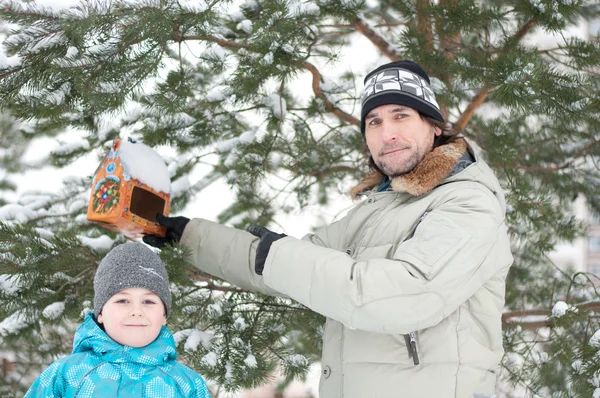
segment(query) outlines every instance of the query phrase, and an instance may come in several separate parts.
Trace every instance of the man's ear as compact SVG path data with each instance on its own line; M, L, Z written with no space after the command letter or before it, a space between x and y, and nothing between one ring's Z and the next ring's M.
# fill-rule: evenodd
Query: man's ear
M438 127L432 127L434 128L435 136L440 136L442 134L442 130Z

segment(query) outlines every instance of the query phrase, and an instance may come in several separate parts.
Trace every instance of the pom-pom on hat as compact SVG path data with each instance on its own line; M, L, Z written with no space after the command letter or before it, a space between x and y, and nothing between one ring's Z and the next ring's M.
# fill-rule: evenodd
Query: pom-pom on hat
M364 91L361 102L361 131L364 137L365 131L365 118L368 113L379 106L391 104L404 105L443 123L445 122L434 94L431 88L429 76L419 64L409 60L403 60L384 64L367 74L364 80Z
M171 310L171 296L166 268L159 256L143 244L135 242L129 242L114 247L101 261L94 277L94 314L97 318L106 302L115 294L125 289L132 288L145 288L156 294L163 301L167 318Z

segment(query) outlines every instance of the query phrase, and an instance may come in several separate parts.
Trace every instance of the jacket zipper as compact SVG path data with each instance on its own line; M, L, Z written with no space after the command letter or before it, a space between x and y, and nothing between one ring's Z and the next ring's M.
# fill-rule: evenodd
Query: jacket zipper
M418 355L417 346L414 332L411 332L405 335L404 335L407 348L409 356L409 358L412 358L413 360L414 365L419 365L420 361Z
M415 336L415 332L411 332L405 335L404 335L409 357L413 359L414 366L419 365L420 361L418 355L417 345ZM415 232L417 228L429 212L425 211L421 217L420 217L411 231L403 240L402 242L406 241L413 237Z

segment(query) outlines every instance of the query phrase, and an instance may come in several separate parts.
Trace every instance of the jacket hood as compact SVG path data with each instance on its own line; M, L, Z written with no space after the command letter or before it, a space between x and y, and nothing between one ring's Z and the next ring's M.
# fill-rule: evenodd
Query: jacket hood
M505 207L504 194L491 169L474 154L463 137L450 143L439 146L426 155L422 161L410 172L392 179L391 184L392 191L401 192L406 192L414 196L419 196L429 193L436 187L443 184L458 181L474 181L482 184L496 195L500 203ZM384 175L376 171L370 171L349 193L352 199L357 199L360 194L378 187ZM452 173L462 157L468 150L476 161L457 173Z
M168 328L163 325L158 336L152 343L144 347L136 348L119 344L110 338L105 331L100 328L95 319L93 313L89 312L86 316L84 321L77 329L74 336L73 353L93 352L108 362L122 362L135 363L147 366L159 366L166 362L177 358L176 348L174 339Z

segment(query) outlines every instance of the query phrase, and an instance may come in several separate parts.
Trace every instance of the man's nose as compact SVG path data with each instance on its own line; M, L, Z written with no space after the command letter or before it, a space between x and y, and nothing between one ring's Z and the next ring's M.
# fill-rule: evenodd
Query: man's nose
M386 142L392 142L398 139L398 134L397 127L392 123L390 123L386 121L382 122L382 139Z

